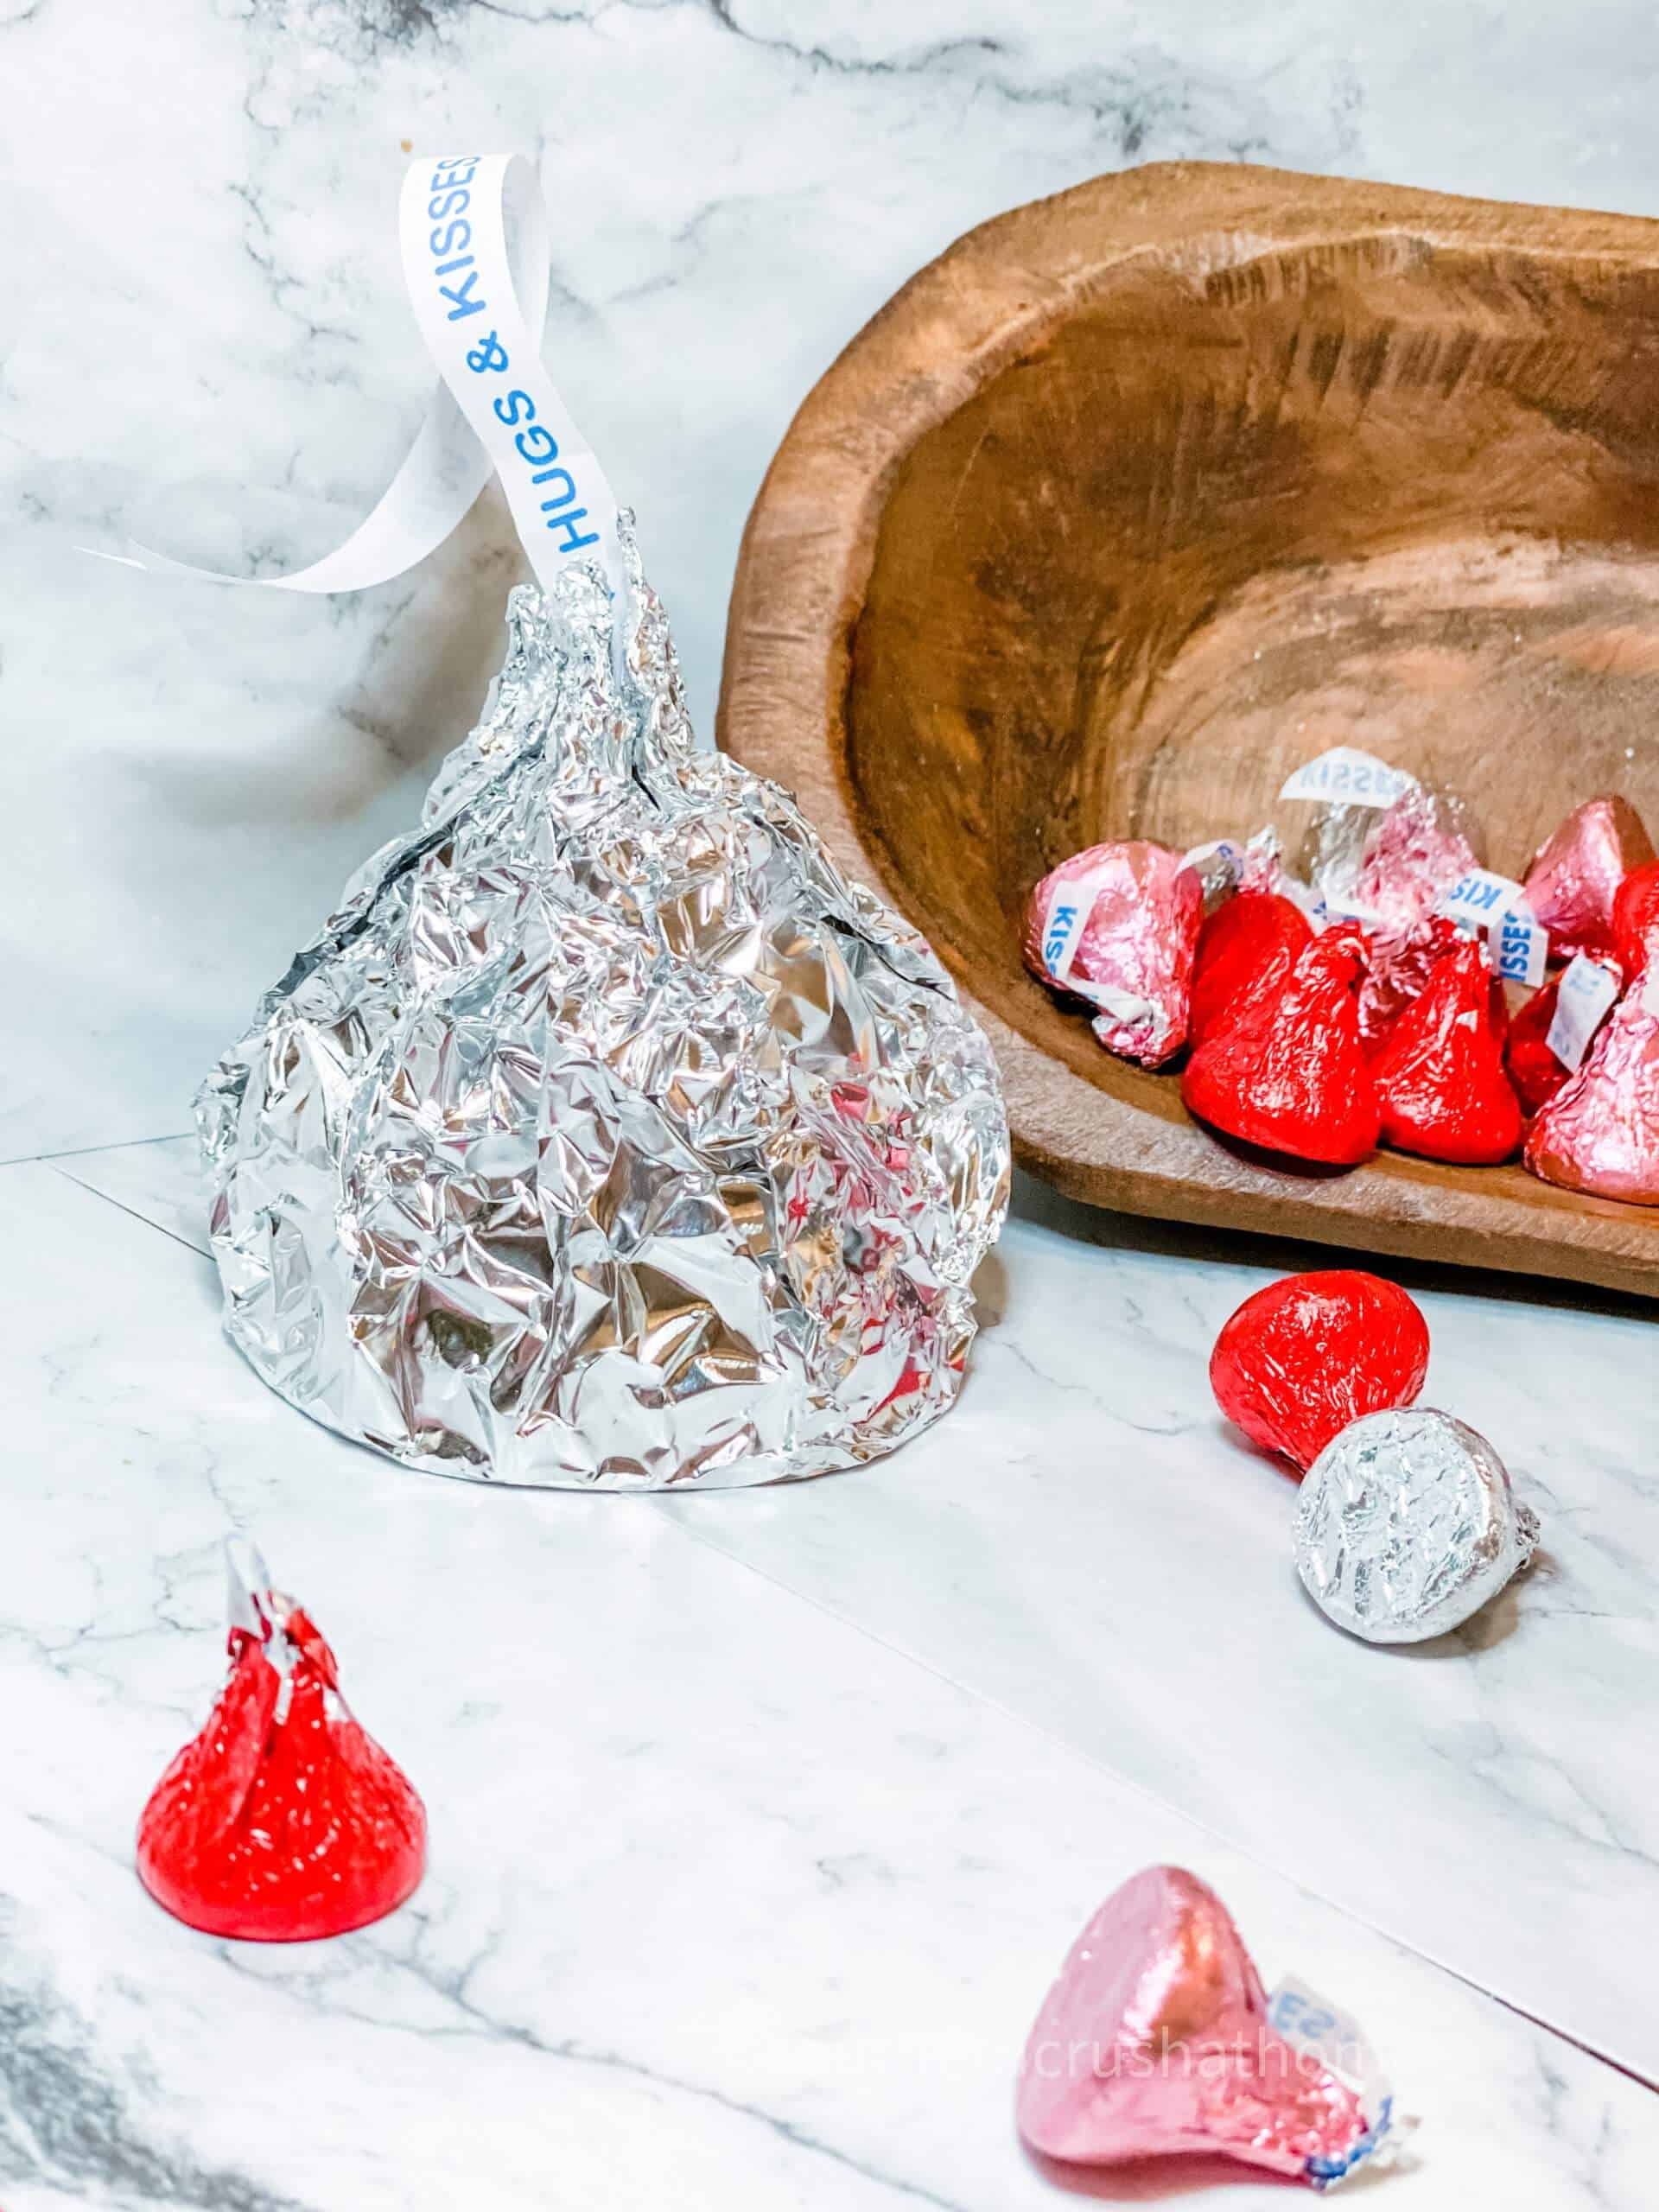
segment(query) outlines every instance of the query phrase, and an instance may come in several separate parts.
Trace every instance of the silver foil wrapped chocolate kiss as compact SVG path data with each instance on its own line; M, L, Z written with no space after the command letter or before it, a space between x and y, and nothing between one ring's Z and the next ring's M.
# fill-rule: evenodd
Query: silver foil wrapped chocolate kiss
M1294 1557L1303 1585L1329 1618L1369 1643L1420 1642L1454 1628L1471 1617L1530 1561L1540 1533L1535 1515L1515 1498L1505 1465L1489 1442L1465 1423L1432 1408L1408 1407L1364 1414L1340 1431L1315 1459L1301 1485L1294 1523Z
M595 570L566 568L549 590L512 594L509 653L479 725L439 772L418 832L376 855L204 1087L197 1107L213 1191L212 1229L232 1338L274 1389L330 1427L423 1470L545 1486L712 1488L809 1475L875 1457L937 1417L957 1395L974 1325L969 1278L1001 1226L1009 1181L1007 1124L991 1052L928 947L867 891L843 880L787 795L692 741L666 624L627 541L632 582L617 601Z

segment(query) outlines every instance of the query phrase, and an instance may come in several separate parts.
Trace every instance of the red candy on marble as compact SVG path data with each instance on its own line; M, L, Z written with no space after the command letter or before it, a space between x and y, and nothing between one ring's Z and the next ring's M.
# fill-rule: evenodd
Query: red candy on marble
M1655 850L1640 817L1624 798L1610 796L1589 800L1576 808L1538 851L1524 879L1523 888L1530 912L1549 934L1551 958L1563 963L1578 952L1610 953L1615 950L1613 906L1625 875L1656 861Z
M1644 1205L1659 1205L1659 967L1636 980L1599 1029L1581 1067L1535 1118L1526 1142L1524 1165L1541 1179L1591 1195Z
M153 1897L186 1924L216 1936L264 1941L303 1941L341 1934L380 1918L408 1898L423 1874L426 1823L422 1802L401 1770L356 1723L340 1694L335 1656L303 1610L272 1591L257 1552L232 1548L229 1677L202 1732L175 1758L145 1807L138 1829L138 1874Z
M1230 1315L1217 1338L1208 1370L1212 1389L1222 1413L1259 1446L1282 1454L1304 1472L1336 1434L1362 1415L1414 1403L1423 1386L1430 1349L1427 1324L1414 1300L1395 1285L1364 1271L1340 1269L1289 1275L1253 1294Z
M1183 1077L1182 1098L1193 1116L1242 1141L1309 1162L1351 1166L1375 1148L1381 1121L1377 1093L1358 1033L1357 996L1366 961L1365 938L1352 926L1339 924L1307 944L1276 993L1252 1004L1248 1018L1212 1034L1194 1053Z
M1634 980L1646 967L1654 952L1654 939L1659 936L1659 861L1632 868L1621 881L1612 904L1612 931L1615 950L1626 976Z
M1186 1042L1191 981L1204 908L1204 887L1197 873L1172 850L1148 841L1120 841L1096 845L1071 857L1036 884L1028 904L1021 948L1026 965L1047 987L1086 1000L1096 1008L1090 1026L1107 1049L1150 1067L1161 1065Z
M1467 1165L1494 1164L1508 1158L1522 1142L1522 1118L1519 1100L1504 1069L1502 1033L1492 1015L1491 969L1482 945L1465 938L1438 961L1423 991L1396 1020L1374 1065L1383 1138L1396 1147L1433 1160Z
M1277 992L1314 933L1304 912L1280 892L1244 886L1205 921L1198 943L1191 992L1188 1038L1196 1047L1224 1025L1247 1018L1251 1006Z

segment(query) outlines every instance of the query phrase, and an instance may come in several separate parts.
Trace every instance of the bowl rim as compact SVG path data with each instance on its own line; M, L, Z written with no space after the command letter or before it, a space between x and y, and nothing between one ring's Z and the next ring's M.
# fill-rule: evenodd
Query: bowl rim
M968 232L906 283L850 342L804 400L764 478L743 534L728 613L716 741L744 765L792 790L840 865L920 925L879 844L860 830L847 762L853 637L872 575L882 516L896 475L915 444L1053 327L1106 296L1126 265L1154 254L1195 279L1332 245L1470 251L1659 271L1659 220L1497 201L1241 164L1170 162L1109 174L1002 214ZM1535 1273L1659 1297L1659 1211L1567 1192L1512 1167L1467 1170L1386 1152L1342 1178L1319 1180L1234 1154L1189 1118L1154 1114L1068 1066L982 1002L952 946L938 952L990 1039L1002 1074L1017 1159L1068 1196L1124 1211L1407 1256Z

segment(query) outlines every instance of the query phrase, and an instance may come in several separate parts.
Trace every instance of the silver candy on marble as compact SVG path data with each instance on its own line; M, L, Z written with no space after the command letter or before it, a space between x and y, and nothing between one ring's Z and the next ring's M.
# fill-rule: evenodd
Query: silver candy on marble
M876 1457L932 1421L956 1398L975 1325L969 1279L1002 1223L1010 1175L1007 1121L990 1050L929 948L866 889L843 879L789 797L691 738L669 630L628 543L632 581L616 601L595 571L567 569L552 591L512 594L507 657L478 727L442 766L417 832L377 854L205 1085L198 1102L229 1334L273 1389L327 1426L423 1470L516 1484L607 1489L734 1486L810 1475Z
M1539 1535L1535 1516L1515 1499L1506 1469L1492 1446L1474 1430L1444 1412L1409 1407L1363 1415L1342 1430L1318 1456L1303 1481L1294 1524L1294 1555L1300 1579L1318 1605L1337 1624L1372 1643L1414 1643L1443 1633L1470 1618L1529 1561Z

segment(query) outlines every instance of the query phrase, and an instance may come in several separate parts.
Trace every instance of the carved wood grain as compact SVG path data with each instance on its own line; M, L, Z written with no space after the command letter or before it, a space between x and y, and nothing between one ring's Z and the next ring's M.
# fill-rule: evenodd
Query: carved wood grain
M1460 1170L1385 1153L1349 1175L1319 1178L1238 1157L1185 1116L1174 1081L1115 1060L1020 967L1018 920L1031 883L1065 854L1109 836L1150 836L1178 846L1261 825L1288 769L1332 743L1354 742L1464 794L1484 827L1488 863L1511 874L1578 799L1618 789L1659 827L1659 223L1494 203L1244 167L1175 163L1103 178L983 226L917 276L852 343L804 404L767 474L746 531L729 618L719 738L736 757L796 791L845 868L875 882L932 941L992 1035L1021 1159L1063 1190L1100 1205L1381 1251L1538 1272L1659 1295L1659 1215L1553 1190L1516 1167Z

